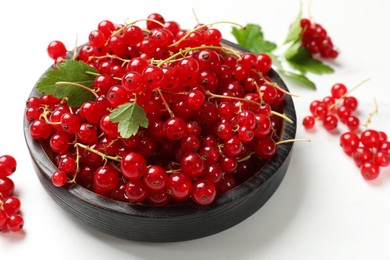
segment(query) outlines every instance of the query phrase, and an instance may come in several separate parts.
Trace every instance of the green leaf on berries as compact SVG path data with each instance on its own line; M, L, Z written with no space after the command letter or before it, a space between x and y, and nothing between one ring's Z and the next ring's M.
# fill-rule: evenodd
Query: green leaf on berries
M264 35L260 26L256 24L247 24L243 29L236 27L232 27L232 32L231 32L236 39L239 45L256 54L263 53L268 53L274 50L278 46L274 43L264 39Z
M57 64L57 69L48 69L35 86L39 92L46 94L53 94L57 98L62 98L67 97L69 106L80 106L87 101L94 100L95 98L94 94L86 89L79 86L75 86L76 84L81 85L87 88L92 89L93 82L96 76L87 73L87 72L98 73L96 69L81 61L67 60Z
M333 73L334 69L318 60L313 58L312 54L297 41L286 50L284 54L287 61L292 67L303 73L311 72L310 73L318 74Z
M286 71L285 72L284 70L280 73L291 80L309 87L314 90L316 90L316 86L314 82L312 81L307 77L303 74Z
M137 133L140 127L148 128L148 119L144 110L144 109L135 102L128 102L121 105L114 109L111 113L109 117L110 120L115 123L118 123L118 130L122 138L128 138Z
M291 25L286 38L284 42L284 44L290 43L291 42L295 42L301 39L302 29L301 25L300 24L302 17L302 2L297 16L295 20L292 25Z

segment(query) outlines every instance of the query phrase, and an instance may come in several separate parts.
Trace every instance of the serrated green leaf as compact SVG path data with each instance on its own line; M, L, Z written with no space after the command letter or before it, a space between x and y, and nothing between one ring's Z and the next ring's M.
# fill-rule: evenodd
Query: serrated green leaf
M299 43L301 42L295 42L286 50L284 54L287 61L292 67L303 73L311 72L309 73L319 74L334 73L334 69L327 65L316 59L314 59L310 52Z
M288 78L294 81L309 87L314 90L316 90L316 86L315 83L308 78L303 74L300 74L288 71L282 71L281 73Z
M232 34L236 39L238 44L243 47L256 54L263 53L268 53L274 50L278 46L274 43L264 39L264 35L260 26L256 24L247 24L244 29L236 27L232 27Z
M128 138L137 133L140 127L147 128L149 123L144 109L135 102L128 102L121 105L114 109L111 113L109 117L110 120L115 123L118 123L118 130L122 138Z
M95 99L94 94L87 90L72 84L73 83L79 84L91 89L94 80L96 76L86 73L88 72L99 73L96 69L81 61L69 60L65 60L64 62L57 64L57 69L50 69L43 75L36 85L36 89L41 93L48 94L52 94L58 98L62 98L67 97L69 106L81 106L84 102ZM65 84L70 82L71 84Z
M299 40L300 40L302 32L302 28L300 24L302 16L302 2L301 2L298 14L295 20L291 26L288 32L288 34L284 42L284 44L290 43L291 42L295 42Z

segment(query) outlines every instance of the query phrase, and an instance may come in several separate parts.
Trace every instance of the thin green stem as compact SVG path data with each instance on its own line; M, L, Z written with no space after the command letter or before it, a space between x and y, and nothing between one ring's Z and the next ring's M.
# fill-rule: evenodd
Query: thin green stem
M62 82L60 81L55 83L56 87L58 87L58 85L70 85L78 87L88 91L91 93L97 98L99 97L95 91L93 89L89 88L88 87L81 84L80 84L73 82Z
M103 153L86 145L76 142L75 144L76 148L78 146L86 150L94 153L100 156L105 160L112 160L117 162L121 162L121 157L119 156L110 156Z
M245 28L245 27L237 23L232 22L228 21L219 21L221 22L216 22L202 25L197 27L192 30L188 31L181 39L174 43L168 46L168 47L172 47L177 45L181 43L183 41L193 32L204 28L213 26L217 24L229 24L237 26L243 28L241 29Z

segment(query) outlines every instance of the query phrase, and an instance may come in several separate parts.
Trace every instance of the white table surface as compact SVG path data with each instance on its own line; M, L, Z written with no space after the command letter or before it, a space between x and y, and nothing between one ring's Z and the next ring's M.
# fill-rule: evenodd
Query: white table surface
M100 20L107 19L119 23L128 18L132 20L145 17L152 12L159 12L168 20L176 20L184 27L193 27L196 22L192 12L193 7L199 20L204 23L227 20L244 24L249 22L261 24L267 38L280 44L284 39L289 25L295 19L300 1L284 0L198 1L126 1L122 0L104 1L24 1L17 0L0 2L0 69L0 85L3 93L0 97L0 154L11 154L18 160L18 169L12 177L16 185L16 193L22 201L22 212L25 219L24 232L0 234L0 259L28 259L33 255L43 259L261 259L390 259L390 166L384 170L376 181L368 182L363 179L353 161L344 154L338 144L338 134L330 134L322 128L308 134L301 126L301 118L309 113L308 107L311 100L324 97L334 83L341 82L351 87L368 78L372 79L354 92L360 103L359 114L364 119L373 110L375 97L380 111L373 119L372 128L384 131L390 135L390 87L388 79L390 72L390 34L388 28L390 21L390 2L385 0L360 1L342 0L312 1L311 12L315 20L327 29L341 54L333 64L336 70L335 74L310 77L319 85L317 92L287 81L289 88L300 96L294 99L299 119L297 137L312 139L311 143L296 143L290 167L284 180L274 196L256 213L243 222L221 233L192 241L173 243L145 243L123 240L102 233L77 222L56 204L43 189L35 173L24 141L22 128L25 100L38 78L51 62L46 53L46 46L51 40L60 39L71 49L78 35L79 42L84 42ZM227 39L232 39L229 25L218 25ZM303 1L304 16L308 15L308 1Z

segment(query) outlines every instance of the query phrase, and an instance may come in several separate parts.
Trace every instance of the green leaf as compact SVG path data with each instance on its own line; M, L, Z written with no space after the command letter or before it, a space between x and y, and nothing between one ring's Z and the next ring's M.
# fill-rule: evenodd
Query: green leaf
M275 43L265 40L262 30L260 26L256 24L247 24L243 29L236 27L232 27L232 32L231 32L236 39L239 45L243 47L256 54L263 53L268 53L274 50L277 46Z
M148 120L145 112L141 106L140 106L135 102L128 102L119 106L112 111L109 117L110 120L115 123L119 123L118 126L118 130L122 138L128 138L137 133L140 127L148 128Z
M99 73L96 69L81 61L69 60L65 60L64 62L57 64L57 69L50 69L43 75L36 85L36 89L40 92L46 94L52 94L58 98L62 98L67 97L69 106L81 106L84 102L95 99L94 94L90 91L79 86L75 86L76 83L92 90L93 82L96 76L86 73L88 72Z
M291 26L289 30L288 34L284 42L284 44L286 44L290 42L295 42L298 40L300 40L302 32L302 28L300 24L302 16L302 2L301 2L298 14L295 20Z
M333 73L334 69L318 60L313 58L310 52L305 48L298 41L293 44L286 50L284 54L287 61L292 67L298 70L303 73L311 72L310 73L318 74Z
M288 78L294 81L309 87L314 90L316 90L316 86L315 83L308 78L303 74L300 74L288 71L281 71L282 74Z

